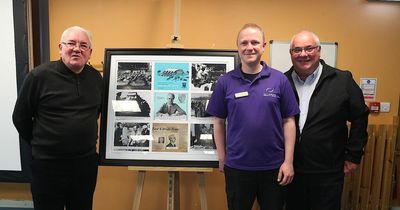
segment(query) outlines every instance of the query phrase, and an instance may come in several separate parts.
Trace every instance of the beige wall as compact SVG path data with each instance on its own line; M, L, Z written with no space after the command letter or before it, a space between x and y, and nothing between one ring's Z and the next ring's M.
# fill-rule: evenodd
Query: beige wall
M293 34L303 29L311 30L318 34L322 42L338 42L337 67L352 71L357 82L363 77L378 78L377 93L377 100L392 103L391 112L370 116L370 123L391 123L393 117L397 112L400 89L397 82L400 78L400 71L395 63L400 59L400 3L369 2L365 0L254 0L181 0L181 22L180 26L181 42L186 48L223 49L236 49L235 41L238 29L246 22L255 22L265 29L267 40L290 40ZM51 59L58 59L57 45L60 35L65 28L74 25L79 25L87 28L94 33L94 52L90 63L101 68L105 48L164 48L170 41L173 31L174 0L73 0L69 1L55 0L49 0L50 24L50 44L52 42ZM263 58L268 62L269 54L267 50Z
M377 97L379 101L391 102L391 112L370 117L370 123L381 123L390 124L398 109L400 70L397 63L400 58L400 3L379 3L362 0L219 0L181 0L181 42L185 48L224 49L236 49L235 42L237 32L244 23L255 22L265 29L267 40L290 40L293 34L302 29L312 30L320 36L322 42L339 42L337 62L339 68L352 70L355 81L359 82L361 76L378 78ZM174 0L49 0L51 59L58 59L57 43L64 28L74 25L80 25L92 31L94 35L94 50L91 63L101 68L105 48L164 48L170 41L173 31L173 22ZM128 171L126 167L100 167L98 183L95 195L94 209L99 210L114 209L118 210L131 209L137 173L133 171ZM165 172L149 172L146 177L141 209L166 209L167 183L167 176ZM226 209L223 175L218 172L206 173L206 182L208 206L211 210ZM181 210L200 210L199 196L195 173L182 173L181 178ZM29 185L13 184L0 184L0 197L24 199L29 196ZM268 48L263 58L268 62Z

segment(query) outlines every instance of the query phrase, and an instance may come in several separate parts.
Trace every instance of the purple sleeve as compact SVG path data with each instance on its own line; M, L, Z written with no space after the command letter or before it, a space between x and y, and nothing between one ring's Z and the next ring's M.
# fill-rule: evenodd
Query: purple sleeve
M282 92L282 96L281 108L282 118L285 118L290 117L296 115L300 113L300 111L293 89L285 75L284 79L283 77Z
M216 86L215 89L214 89L207 107L207 113L213 116L224 119L227 117L227 105L225 100L225 96L226 94L223 76L221 76L218 81Z

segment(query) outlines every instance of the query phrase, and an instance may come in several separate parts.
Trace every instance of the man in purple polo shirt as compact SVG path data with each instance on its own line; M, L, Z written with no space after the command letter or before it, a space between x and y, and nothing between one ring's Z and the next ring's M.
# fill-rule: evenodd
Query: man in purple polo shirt
M255 24L245 24L239 32L237 39L238 52L241 59L241 64L233 70L220 77L214 90L207 109L208 113L214 116L214 132L219 162L219 170L225 174L226 191L229 210L250 210L256 197L262 210L281 210L283 206L286 187L292 180L294 174L293 167L293 154L295 138L295 124L294 115L298 114L299 110L294 93L287 78L280 72L267 66L261 59L266 45L264 34L261 28Z

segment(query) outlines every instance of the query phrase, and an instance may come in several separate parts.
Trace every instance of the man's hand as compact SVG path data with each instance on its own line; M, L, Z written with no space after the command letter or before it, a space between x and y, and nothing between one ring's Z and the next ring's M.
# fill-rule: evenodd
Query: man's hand
M225 163L224 159L220 160L219 161L219 170L220 172L224 172L224 161Z
M284 162L281 166L279 170L279 171L278 175L277 180L280 185L284 186L292 182L294 175L294 173L293 164L291 163Z
M349 174L356 170L358 166L358 164L350 162L351 161L345 161L344 164L344 172L345 174Z

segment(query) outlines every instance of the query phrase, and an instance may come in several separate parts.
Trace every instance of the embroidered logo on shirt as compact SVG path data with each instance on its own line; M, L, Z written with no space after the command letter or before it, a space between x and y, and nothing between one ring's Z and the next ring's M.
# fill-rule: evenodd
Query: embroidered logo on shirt
M278 97L276 93L277 93L274 88L266 88L263 95L268 97L272 97L276 98Z

